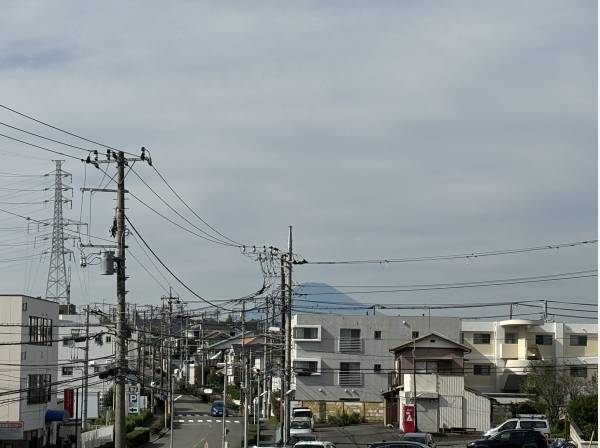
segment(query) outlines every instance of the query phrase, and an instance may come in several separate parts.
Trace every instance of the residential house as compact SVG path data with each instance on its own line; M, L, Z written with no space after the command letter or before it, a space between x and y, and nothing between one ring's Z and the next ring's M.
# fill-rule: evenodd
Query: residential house
M416 404L416 419L418 432L436 432L459 428L467 428L479 431L487 430L490 426L491 406L490 399L468 388L465 388L463 375L464 355L470 352L469 348L437 332L431 332L395 347L392 351L394 355L394 367L390 390L384 394L386 401L386 424L398 425L405 431L407 422L401 417L405 415L404 408Z

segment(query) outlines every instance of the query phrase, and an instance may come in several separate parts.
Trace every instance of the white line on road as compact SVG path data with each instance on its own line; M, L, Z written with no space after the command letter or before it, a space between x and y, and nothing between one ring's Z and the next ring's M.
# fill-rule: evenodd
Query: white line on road
M181 419L177 421L179 422L177 423L183 423L186 421L182 419Z
M195 421L193 419L189 419L188 421L189 423L193 423Z
M210 419L205 420L208 422L206 423L212 423L212 420Z
M196 421L199 423L203 423L203 421L204 420L200 419Z
M176 397L175 396L174 401L176 401L184 395L180 395Z
M234 423L238 423L239 425L240 421L239 420L235 420Z

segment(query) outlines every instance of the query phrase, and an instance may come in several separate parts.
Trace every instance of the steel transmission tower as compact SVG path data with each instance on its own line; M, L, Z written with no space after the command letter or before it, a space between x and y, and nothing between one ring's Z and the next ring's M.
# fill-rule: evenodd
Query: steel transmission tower
M71 201L63 199L63 192L70 189L70 185L63 182L63 178L72 176L70 174L62 170L62 160L54 160L56 168L53 174L55 175L54 196L54 212L52 224L52 244L45 299L63 303L70 304L70 279L67 275L67 271L65 259L65 255L72 252L65 248L64 241L65 243L64 227L71 223L63 219L63 203Z

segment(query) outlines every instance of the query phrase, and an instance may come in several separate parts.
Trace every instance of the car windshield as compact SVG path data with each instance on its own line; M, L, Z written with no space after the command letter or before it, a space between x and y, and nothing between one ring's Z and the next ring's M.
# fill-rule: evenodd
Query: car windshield
M215 401L212 406L215 408L223 408L223 402L221 401Z
M426 437L423 435L406 435L401 439L404 441L412 441L422 443L426 443Z
M298 411L294 411L294 417L311 417L312 413L310 410L296 410Z
M290 427L293 429L309 429L310 427L310 422L308 421L292 421Z

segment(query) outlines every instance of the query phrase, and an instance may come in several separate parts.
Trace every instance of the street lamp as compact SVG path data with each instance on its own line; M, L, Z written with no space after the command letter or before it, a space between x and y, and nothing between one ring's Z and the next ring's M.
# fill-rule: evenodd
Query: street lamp
M418 432L417 415L417 401L416 378L416 340L413 333L411 325L405 320L401 323L409 329L411 335L413 346L412 350L413 372L413 396L414 412L415 432Z

